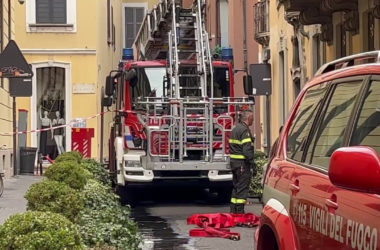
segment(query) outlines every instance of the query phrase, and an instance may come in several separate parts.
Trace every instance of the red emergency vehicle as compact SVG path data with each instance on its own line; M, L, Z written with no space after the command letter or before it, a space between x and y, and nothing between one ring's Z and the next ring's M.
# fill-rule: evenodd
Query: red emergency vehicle
M109 159L110 170L114 175L117 187L128 187L122 190L121 195L125 194L134 185L142 186L162 183L162 181L175 181L192 185L215 188L221 198L228 199L232 177L229 166L228 137L237 115L235 111L242 105L254 105L249 98L234 98L233 68L228 61L215 61L212 56L205 27L205 0L195 0L192 8L183 8L179 0L160 1L145 17L136 39L134 51L138 59L133 61L133 50L125 49L125 53L118 69L111 72L106 85L106 106L114 105L116 110L110 136Z
M256 233L257 250L286 249L367 249L371 250L380 249L380 125L380 51L365 53L347 57L334 61L323 66L301 92L282 131L274 156L270 161L264 182L264 191L263 195L264 207L262 211L260 228Z

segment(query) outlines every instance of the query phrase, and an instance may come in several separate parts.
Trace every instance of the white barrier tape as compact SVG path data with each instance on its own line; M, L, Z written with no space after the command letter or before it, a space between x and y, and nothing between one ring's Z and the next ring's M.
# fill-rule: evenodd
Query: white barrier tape
M110 112L126 112L126 111L120 110L115 110L113 111L108 111L102 112L98 114L85 118L81 121L76 122L72 121L71 121L68 123L63 125L51 127L49 128L38 129L26 131L7 132L0 132L0 136L12 136L16 134L20 134L37 133L48 131L52 131L56 129L64 128L68 127L72 127L72 126L81 122L93 119ZM131 111L127 111L129 114L130 112Z
M133 114L136 114L136 112L128 110L111 110L103 112L86 118L83 118L83 120L77 122L71 121L68 123L63 125L40 129L26 131L6 132L0 132L0 136L12 136L16 134L23 134L34 133L38 133L46 131L52 131L56 129L62 128L71 127L75 124L81 123L81 122L96 118L107 113L112 112L121 112Z

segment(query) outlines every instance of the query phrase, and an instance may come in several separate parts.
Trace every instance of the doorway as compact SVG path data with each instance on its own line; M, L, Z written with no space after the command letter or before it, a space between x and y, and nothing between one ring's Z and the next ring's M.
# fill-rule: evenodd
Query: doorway
M42 64L33 65L34 76L33 77L33 95L31 99L31 107L32 129L38 129L59 126L67 124L71 119L70 85L70 65L62 63L48 63ZM38 148L42 155L47 155L54 160L60 153L71 150L71 131L70 127L63 127L49 131L32 134L32 146Z

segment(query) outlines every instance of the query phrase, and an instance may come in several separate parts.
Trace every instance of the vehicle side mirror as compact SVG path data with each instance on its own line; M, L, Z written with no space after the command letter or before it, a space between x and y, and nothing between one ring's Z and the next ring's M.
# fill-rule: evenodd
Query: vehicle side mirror
M131 70L125 72L124 75L126 81L130 81L132 79L136 77L136 71L135 69L131 69Z
M110 97L103 97L102 101L102 105L105 107L109 107L112 106L112 98Z
M244 93L249 96L251 96L253 94L252 77L251 75L245 75L243 78L244 89Z
M108 96L112 96L114 93L115 88L114 85L114 78L110 76L108 76L106 77L106 81L105 94Z
M370 147L358 146L351 147L345 147L337 149L331 156L329 170L329 178L334 185L341 188L367 193L380 194L380 159L376 151Z

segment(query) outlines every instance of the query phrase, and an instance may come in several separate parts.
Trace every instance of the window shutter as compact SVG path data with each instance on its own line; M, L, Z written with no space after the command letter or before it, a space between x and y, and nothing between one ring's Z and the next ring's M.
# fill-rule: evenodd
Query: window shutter
M36 0L36 22L39 23L65 24L66 22L67 11L66 0Z
M144 8L140 7L134 8L128 7L126 8L125 9L125 32L126 30L125 39L126 42L125 47L128 47L126 48L132 47L133 43L142 23L144 16L145 11Z

